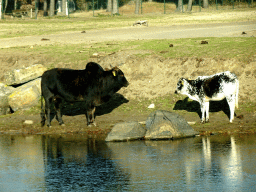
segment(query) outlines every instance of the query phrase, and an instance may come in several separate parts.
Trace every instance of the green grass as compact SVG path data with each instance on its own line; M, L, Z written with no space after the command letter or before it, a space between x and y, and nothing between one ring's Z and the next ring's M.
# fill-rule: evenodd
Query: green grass
M256 39L252 37L225 37L217 38L213 37L211 38L187 38L183 39L161 40L146 40L115 42L106 42L96 43L88 45L89 44L64 45L60 44L40 46L34 46L33 49L26 47L3 49L2 52L8 52L12 51L17 52L26 52L32 54L40 54L55 60L51 63L47 63L45 67L51 68L55 67L55 64L61 62L73 64L69 67L75 67L80 62L86 62L95 53L101 53L102 55L106 55L123 50L131 49L134 50L146 50L146 53L139 53L138 56L142 58L152 54L162 56L166 58L179 58L186 57L211 58L236 59L245 63L245 64L255 55L256 45ZM209 44L200 44L201 40L205 40L209 42ZM173 47L169 47L170 42L175 46Z
M197 57L220 58L235 58L245 60L249 57L255 54L256 46L256 38L247 38L229 37L225 37L217 38L213 37L207 38L189 38L181 39L159 40L148 40L140 41L138 45L140 45L134 49L141 50L152 50L155 54L159 54L165 57L173 58L188 57ZM208 44L201 44L201 40L208 41ZM169 44L173 44L173 47L169 47Z

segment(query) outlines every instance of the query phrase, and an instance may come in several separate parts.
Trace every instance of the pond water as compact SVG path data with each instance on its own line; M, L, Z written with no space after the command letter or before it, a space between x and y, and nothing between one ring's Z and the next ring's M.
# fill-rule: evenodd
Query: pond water
M256 135L221 136L199 137L170 141L139 141L127 142L107 143L103 141L84 138L78 135L54 136L24 136L0 135L0 191L71 191L233 191L256 191Z

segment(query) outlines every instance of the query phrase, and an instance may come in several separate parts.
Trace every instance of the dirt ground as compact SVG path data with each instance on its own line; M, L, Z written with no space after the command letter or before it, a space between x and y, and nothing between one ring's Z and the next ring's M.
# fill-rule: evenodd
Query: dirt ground
M97 127L87 127L84 112L82 109L74 112L74 107L72 113L67 113L63 117L66 126L59 126L55 118L52 122L52 128L44 127L40 127L40 115L38 111L29 115L24 112L20 112L0 117L0 134L66 134L85 133L88 137L97 138L105 138L115 123L127 121L133 121L144 122L149 114L156 109L163 109L176 112L183 116L188 122L195 122L192 127L201 134L207 134L220 133L224 134L245 133L256 133L256 110L254 100L256 96L256 55L252 56L247 64L242 63L234 59L212 58L181 58L171 59L155 55L148 51L135 51L131 49L127 50L122 50L111 55L103 55L98 57L92 58L87 62L92 61L98 62L103 67L110 67L106 64L118 65L122 63L120 67L130 84L127 88L122 88L116 97L96 110L96 115ZM198 103L186 99L186 97L178 97L173 94L179 77L184 77L193 79L200 75L209 75L228 70L235 73L238 77L240 82L239 97L239 102L242 107L236 111L237 117L231 125L229 122L228 107L221 102L210 104L210 123L204 124L200 124L200 109ZM32 64L41 63L47 67L54 60L51 58L47 58L43 55L36 55L18 52L14 53L10 52L9 54L4 53L0 53L1 70L0 75L0 81L3 81L5 72L15 68L25 67ZM159 102L155 109L147 109L146 105L143 107L147 110L137 110L135 109L124 112L117 109L122 105L132 108L146 101L153 102L163 97L168 97L175 107L168 108ZM68 67L62 62L58 62L55 67ZM75 68L84 68L84 63L79 63ZM33 124L25 124L25 120L32 120ZM143 57L139 57L136 55L150 53Z

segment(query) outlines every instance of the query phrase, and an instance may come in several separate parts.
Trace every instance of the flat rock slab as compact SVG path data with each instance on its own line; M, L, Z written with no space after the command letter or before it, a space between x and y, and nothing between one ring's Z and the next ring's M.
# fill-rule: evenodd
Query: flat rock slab
M116 124L106 138L105 141L124 141L135 140L143 138L145 136L146 130L142 125L137 122L122 122L124 123L120 123Z
M17 85L22 84L35 79L41 76L47 69L47 68L40 64L37 64L30 66L26 68L16 69L13 70L6 73L5 76L5 84L10 85Z
M146 125L147 131L145 137L145 139L174 139L179 138L190 137L194 136L198 134L187 122L183 117L175 113L167 111L159 110L158 111L152 112L148 117L146 121Z

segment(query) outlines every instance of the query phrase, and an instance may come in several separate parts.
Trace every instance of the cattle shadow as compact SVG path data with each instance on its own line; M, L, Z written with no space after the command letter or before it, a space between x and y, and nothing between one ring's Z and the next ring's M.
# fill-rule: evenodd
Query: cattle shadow
M128 103L129 101L122 95L118 93L115 93L110 99L110 100L97 107L96 106L95 116L99 116L110 113L115 109L122 105L124 103ZM83 102L79 102L71 103L63 102L61 109L61 111L62 115L73 116L84 114L86 114L86 110L85 106Z
M188 112L196 112L198 115L200 119L202 115L200 105L197 101L188 101L188 97L187 96L184 100L180 100L176 102L174 107L173 110L185 110ZM229 106L226 99L224 98L223 100L219 101L210 101L209 112L218 112L223 111L230 119L230 111Z

